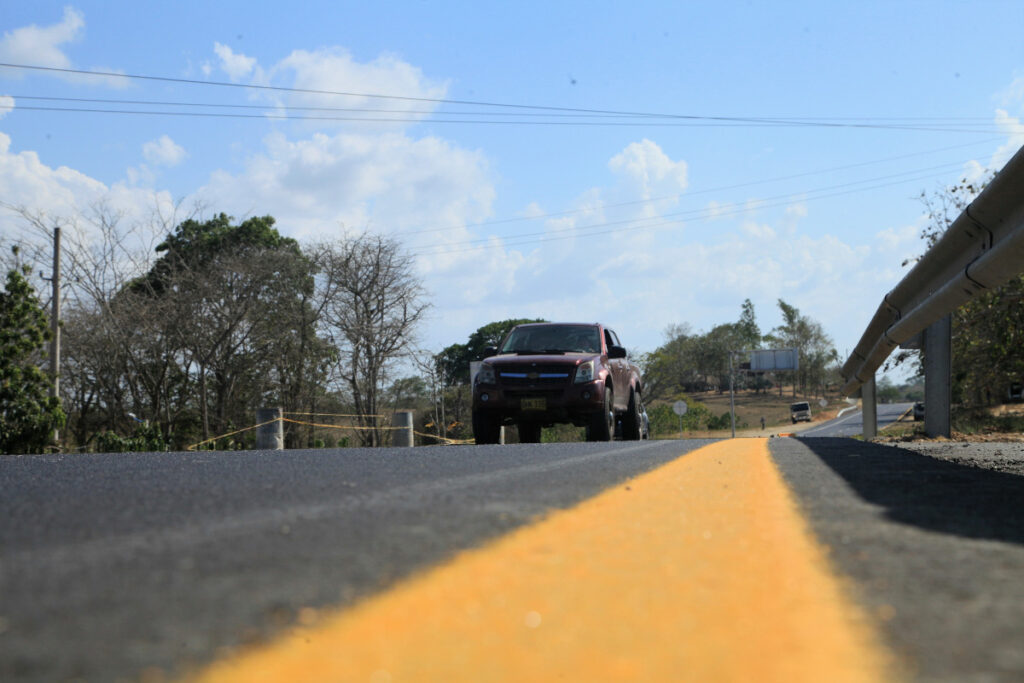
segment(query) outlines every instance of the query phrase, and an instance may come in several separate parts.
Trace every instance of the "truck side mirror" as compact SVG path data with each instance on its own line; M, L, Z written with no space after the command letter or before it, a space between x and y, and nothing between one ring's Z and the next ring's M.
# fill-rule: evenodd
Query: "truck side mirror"
M498 351L495 347L486 347L483 351L483 358L488 358L497 355Z
M627 352L625 348L620 346L615 346L613 345L608 347L608 355L609 359L623 359L627 357Z

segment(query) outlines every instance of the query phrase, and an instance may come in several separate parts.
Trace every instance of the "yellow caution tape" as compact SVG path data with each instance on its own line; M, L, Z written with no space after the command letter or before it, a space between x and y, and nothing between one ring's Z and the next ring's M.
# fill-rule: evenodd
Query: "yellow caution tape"
M281 418L275 418L263 423L244 428L215 437L204 440L186 447L186 450L191 451L199 446L216 441L223 438L255 429L280 420Z

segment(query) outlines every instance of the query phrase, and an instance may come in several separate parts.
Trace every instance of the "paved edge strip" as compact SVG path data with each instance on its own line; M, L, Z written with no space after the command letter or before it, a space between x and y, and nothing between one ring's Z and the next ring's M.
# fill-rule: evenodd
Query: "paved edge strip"
M831 572L824 551L815 541L770 456L766 439L741 439L710 444L480 548L463 552L449 563L423 573L348 610L324 615L274 642L211 665L193 681L523 681L527 680L874 681L894 679L892 661L866 616Z

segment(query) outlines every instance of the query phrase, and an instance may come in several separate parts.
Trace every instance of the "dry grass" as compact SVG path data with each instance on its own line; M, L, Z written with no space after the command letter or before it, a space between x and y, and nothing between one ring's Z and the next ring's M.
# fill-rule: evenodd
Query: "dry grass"
M791 388L784 388L781 398L778 392L758 393L742 391L736 393L735 400L737 436L766 436L799 431L836 417L838 411L850 405L836 396L829 396L829 405L824 409L819 406L817 398L793 397ZM730 396L727 391L720 394L712 392L690 394L689 398L702 403L716 416L730 412ZM804 400L809 401L812 411L812 422L793 425L790 416L790 404ZM706 437L719 438L731 435L731 429L713 431L689 432L684 436L698 438ZM765 428L762 432L760 422L762 415L765 419Z

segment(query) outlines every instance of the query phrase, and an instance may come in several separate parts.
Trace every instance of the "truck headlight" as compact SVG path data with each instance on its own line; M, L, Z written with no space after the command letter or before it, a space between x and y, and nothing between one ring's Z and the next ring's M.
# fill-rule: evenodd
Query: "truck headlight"
M583 383L592 382L594 379L595 366L593 360L581 363L577 368L574 383Z
M494 369L490 364L482 364L476 376L476 384L496 384L496 379Z

